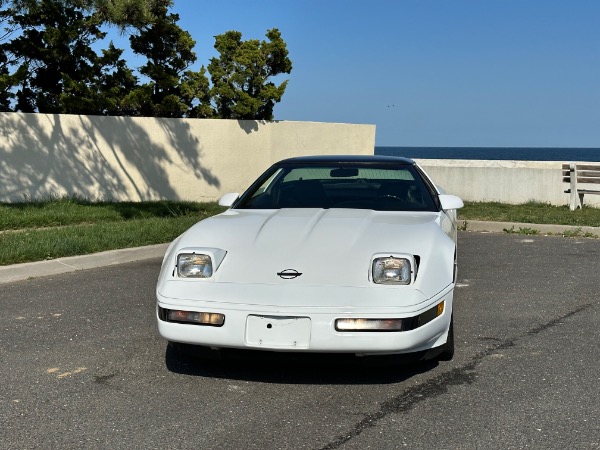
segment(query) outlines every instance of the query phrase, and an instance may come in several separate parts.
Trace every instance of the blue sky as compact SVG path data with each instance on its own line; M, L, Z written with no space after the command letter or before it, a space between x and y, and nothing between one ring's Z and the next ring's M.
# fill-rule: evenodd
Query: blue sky
M229 30L241 31L244 39L263 39L267 29L279 28L287 44L293 67L285 96L275 109L275 119L375 124L377 146L463 146L600 147L600 1L510 0L362 0L249 0L205 1L175 0L173 11L180 15L179 25L196 39L197 66L206 65L214 52L214 36Z

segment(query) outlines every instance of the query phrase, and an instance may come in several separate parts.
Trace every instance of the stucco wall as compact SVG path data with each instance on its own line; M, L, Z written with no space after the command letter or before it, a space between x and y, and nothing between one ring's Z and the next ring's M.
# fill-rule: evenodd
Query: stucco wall
M10 202L54 196L79 195L93 199L129 200L134 201L164 199L201 201L212 200L227 192L241 192L273 162L287 157L314 154L374 154L375 125L367 125L277 121L273 122L196 119L165 119L10 113L0 113L0 202Z
M415 159L437 184L441 186L449 193L457 195L468 201L495 201L513 204L525 203L531 200L557 205L569 205L569 194L563 192L569 187L567 183L562 183L562 162L466 160L449 160ZM600 207L600 195L586 195L584 199L584 205Z
M214 200L225 192L241 192L273 162L287 157L314 154L374 154L375 125L367 125L277 121L271 122L197 119L164 119L10 113L0 113L0 202L10 202L64 195L79 195L93 199L129 200L134 201L164 199L201 201ZM570 195L563 192L568 186L562 182L560 162L453 160L416 160L440 186L468 201L496 201L516 204L534 200L557 205L568 205ZM600 195L585 195L584 204L600 207Z

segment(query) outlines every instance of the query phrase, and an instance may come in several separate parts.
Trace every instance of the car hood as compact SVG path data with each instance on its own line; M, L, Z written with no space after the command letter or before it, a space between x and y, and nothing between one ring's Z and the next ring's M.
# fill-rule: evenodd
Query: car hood
M275 284L320 286L375 287L369 279L371 261L374 254L409 254L418 256L419 266L415 283L401 288L418 289L428 297L440 292L452 282L455 244L439 227L440 213L428 212L397 212L349 209L291 209L269 210L236 210L232 209L198 223L177 239L166 254L161 279L165 282L172 275L177 253L181 248L194 249L210 248L224 250L226 254L211 279L200 282L223 283ZM293 279L284 279L277 275L285 270L293 270L303 274Z

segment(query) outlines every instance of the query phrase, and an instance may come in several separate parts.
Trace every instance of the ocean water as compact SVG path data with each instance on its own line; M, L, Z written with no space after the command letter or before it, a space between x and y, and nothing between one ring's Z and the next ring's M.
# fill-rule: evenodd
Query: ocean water
M539 148L517 147L511 148L489 147L388 147L376 146L375 155L400 156L412 158L437 159L460 159L483 160L511 160L534 161L553 161L576 162L581 161L600 162L600 148Z

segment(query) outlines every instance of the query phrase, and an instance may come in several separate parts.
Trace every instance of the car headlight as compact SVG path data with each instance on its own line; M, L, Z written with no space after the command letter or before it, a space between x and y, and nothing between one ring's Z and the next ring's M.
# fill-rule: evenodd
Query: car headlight
M177 258L177 272L178 276L188 278L210 278L213 273L213 264L210 256L205 254L185 253L180 253Z
M411 281L411 264L408 258L404 258L389 256L385 257L378 257L373 259L372 268L372 279L374 283L381 284L409 285Z

